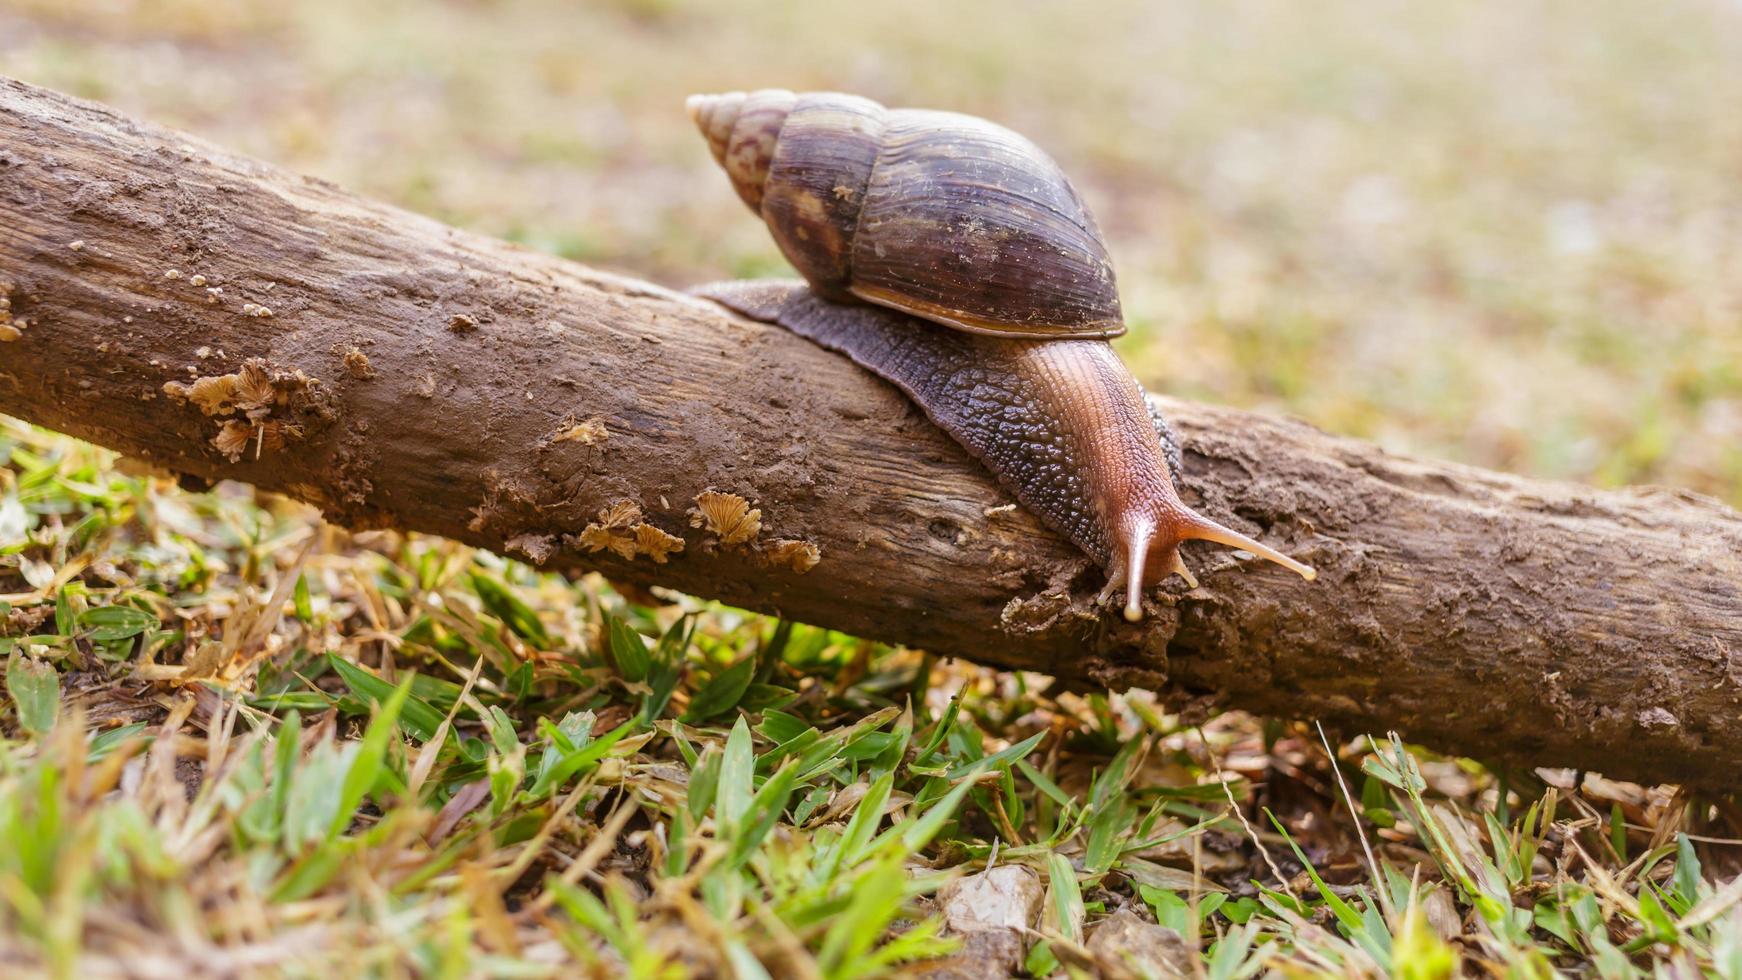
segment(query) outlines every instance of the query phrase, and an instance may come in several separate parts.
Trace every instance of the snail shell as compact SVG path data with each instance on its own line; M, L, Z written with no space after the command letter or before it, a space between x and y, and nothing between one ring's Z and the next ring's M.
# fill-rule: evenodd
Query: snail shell
M766 90L691 98L688 109L740 196L762 219L811 288L726 283L697 291L746 315L776 323L849 357L902 389L1029 508L1109 571L1102 600L1124 587L1126 618L1139 619L1143 586L1175 572L1196 586L1178 551L1183 540L1200 539L1244 549L1312 579L1314 569L1190 510L1176 494L1177 450L1164 439L1137 384L1106 340L1124 330L1113 272L1093 219L1057 165L1029 140L984 120L952 113L887 108L852 95Z
M1125 331L1112 265L1094 221L1070 182L1050 157L1026 138L985 120L950 112L886 108L870 100L845 94L763 91L691 97L687 108L742 199L763 218L782 251L819 296L835 301L862 300L909 313L961 330L1023 338L1109 338Z

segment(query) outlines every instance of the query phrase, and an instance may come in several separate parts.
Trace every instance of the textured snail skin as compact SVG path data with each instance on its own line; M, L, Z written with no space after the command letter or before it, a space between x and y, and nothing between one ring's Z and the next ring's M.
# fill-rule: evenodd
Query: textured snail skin
M864 98L842 94L765 90L691 98L688 110L742 199L763 218L784 253L820 296L838 301L854 297L967 331L1031 338L1112 337L1125 331L1113 270L1094 220L1063 172L1037 145L1009 130L976 117L924 110L889 109Z
M1126 587L1125 617L1140 619L1142 586L1178 571L1194 588L1197 584L1179 557L1179 543L1195 537L1247 550L1313 578L1313 569L1194 513L1179 500L1172 477L1178 470L1176 449L1163 442L1164 423L1153 417L1140 389L1109 344L1098 340L1019 340L947 329L888 310L827 302L795 283L720 283L693 291L754 319L775 323L849 358L899 387L938 425L991 470L1024 505L1110 572L1102 599Z

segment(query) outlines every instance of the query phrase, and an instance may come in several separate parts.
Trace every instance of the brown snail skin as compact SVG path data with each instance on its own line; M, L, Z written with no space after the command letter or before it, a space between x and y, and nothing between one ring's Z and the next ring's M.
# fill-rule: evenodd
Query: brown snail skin
M691 97L688 110L744 201L764 219L784 253L807 280L810 291L783 284L717 284L696 291L750 317L776 323L846 356L901 388L936 423L992 471L1020 502L1109 571L1103 601L1124 587L1126 619L1140 620L1142 588L1175 572L1196 587L1178 552L1183 540L1202 539L1245 550L1313 579L1314 569L1192 511L1178 497L1170 454L1138 385L1105 339L1125 331L1112 269L1092 218L1056 164L1028 140L983 120L951 113L888 109L852 95L766 91Z

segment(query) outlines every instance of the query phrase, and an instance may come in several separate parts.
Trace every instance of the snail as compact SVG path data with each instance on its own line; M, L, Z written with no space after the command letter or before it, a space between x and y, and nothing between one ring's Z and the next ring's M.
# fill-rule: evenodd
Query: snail
M1109 572L1100 602L1125 589L1124 617L1138 621L1144 585L1177 572L1193 588L1198 584L1178 554L1183 540L1206 540L1241 549L1314 579L1314 569L1190 510L1175 491L1178 454L1135 380L1107 341L1126 330L1111 264L1093 219L1069 181L1045 152L1016 133L981 119L955 113L887 108L851 94L763 91L691 97L687 109L743 201L763 218L779 247L810 286L808 291L766 284L718 284L697 291L751 318L775 322L841 354L898 386L1024 504Z

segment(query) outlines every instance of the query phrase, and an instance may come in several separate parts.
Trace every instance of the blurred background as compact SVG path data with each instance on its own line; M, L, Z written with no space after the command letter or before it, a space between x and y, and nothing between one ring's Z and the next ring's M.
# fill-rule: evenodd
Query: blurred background
M76 94L474 230L675 286L728 276L791 274L765 232L734 197L681 110L688 93L768 86L847 89L888 103L975 112L1024 132L1054 154L1088 197L1110 241L1133 329L1119 349L1153 390L1301 416L1326 429L1474 464L1608 485L1645 482L1691 487L1742 506L1742 1L1720 0L1435 3L1358 0L1064 4L1049 0L882 0L865 4L506 0L0 0L0 73Z

